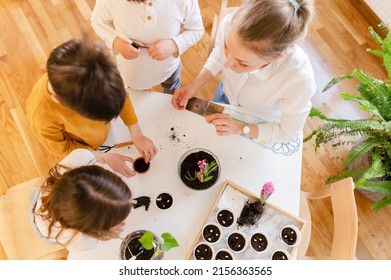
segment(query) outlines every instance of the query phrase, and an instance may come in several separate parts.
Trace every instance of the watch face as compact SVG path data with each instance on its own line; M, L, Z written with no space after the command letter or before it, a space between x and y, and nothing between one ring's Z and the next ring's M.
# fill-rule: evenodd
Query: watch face
M243 133L246 134L250 133L250 127L246 125L243 127Z

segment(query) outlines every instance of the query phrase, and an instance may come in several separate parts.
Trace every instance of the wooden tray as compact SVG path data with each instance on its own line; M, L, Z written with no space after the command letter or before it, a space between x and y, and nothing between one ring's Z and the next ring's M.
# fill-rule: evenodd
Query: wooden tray
M245 251L238 253L233 252L234 258L238 260L267 259L271 259L273 252L279 249L283 249L287 251L293 256L297 247L291 247L285 244L279 237L281 229L287 225L293 225L302 231L305 225L305 221L273 204L266 201L266 208L262 216L257 225L250 227L245 226L238 228L235 219L235 224L228 228L222 227L223 231L222 239L216 244L207 243L213 247L215 253L219 250L224 248L232 252L227 245L227 239L229 234L234 231L241 231L248 239L247 249ZM208 215L199 232L188 254L187 259L194 260L193 251L197 244L204 241L202 237L202 227L209 222L217 222L216 217L217 212L222 209L227 208L234 212L236 218L238 218L245 202L251 199L258 199L258 196L228 180L224 184L215 202L211 208ZM250 239L253 233L258 231L264 232L269 235L271 244L268 250L262 253L256 252L251 248Z

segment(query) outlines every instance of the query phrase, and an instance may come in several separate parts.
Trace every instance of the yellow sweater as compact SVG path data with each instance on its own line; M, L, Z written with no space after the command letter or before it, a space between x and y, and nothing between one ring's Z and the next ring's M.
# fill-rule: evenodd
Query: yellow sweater
M40 142L48 151L57 156L63 157L73 150L79 148L94 150L104 143L108 135L110 127L110 123L91 120L83 116L64 106L53 101L47 88L48 82L48 77L45 73L34 86L30 95L26 101L26 115L34 133ZM127 127L138 122L133 106L128 94L127 93L124 107L119 115Z

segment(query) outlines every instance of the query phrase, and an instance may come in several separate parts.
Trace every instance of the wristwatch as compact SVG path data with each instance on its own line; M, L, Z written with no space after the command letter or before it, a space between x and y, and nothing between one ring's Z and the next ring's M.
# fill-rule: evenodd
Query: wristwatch
M242 128L242 135L246 137L250 137L250 130L251 132L249 125L245 123L243 127Z

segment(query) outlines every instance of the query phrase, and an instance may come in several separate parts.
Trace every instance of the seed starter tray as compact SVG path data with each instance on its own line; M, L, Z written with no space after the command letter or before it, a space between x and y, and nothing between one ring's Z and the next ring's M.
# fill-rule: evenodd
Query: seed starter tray
M266 201L266 206L265 210L257 224L250 227L246 226L238 227L236 220L239 216L244 205L248 200L259 199L256 195L228 180L224 184L217 198L199 232L188 254L187 259L194 260L193 252L195 248L200 242L204 242L210 245L214 250L214 258L219 249L226 249L234 254L234 259L240 260L266 259L271 260L272 255L276 250L283 249L289 252L293 256L297 247L291 247L285 244L280 238L280 233L283 228L288 225L295 225L301 232L305 225L305 221L273 204ZM202 236L202 230L205 224L210 222L214 222L220 225L223 230L221 239L216 244L205 242ZM247 246L245 250L239 253L233 251L228 247L227 242L229 234L234 231L240 231L247 237ZM270 238L269 250L263 252L256 252L251 246L250 240L252 235L257 232L262 232L268 234ZM224 227L219 224L216 218L217 212L223 209L229 209L234 213L235 217L234 224L229 227Z

